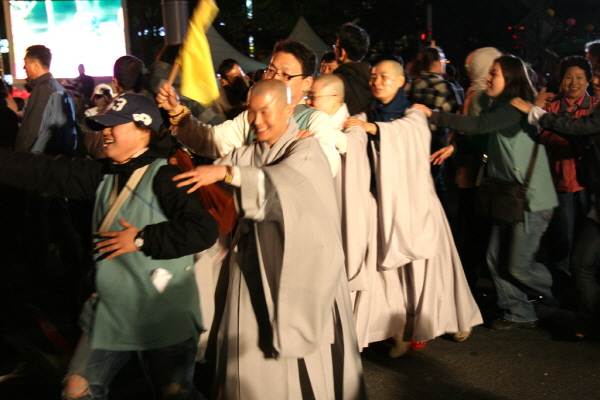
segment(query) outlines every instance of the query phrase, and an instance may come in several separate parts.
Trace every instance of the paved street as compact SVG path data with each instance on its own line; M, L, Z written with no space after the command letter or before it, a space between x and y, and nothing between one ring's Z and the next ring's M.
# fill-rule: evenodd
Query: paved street
M561 308L550 300L537 306L543 322L539 328L527 330L491 331L483 327L476 327L467 342L457 343L442 337L429 342L426 347L399 359L389 359L387 353L391 344L385 342L373 344L362 356L369 398L379 400L405 399L432 400L480 399L493 400L541 400L600 399L600 342L573 343L561 341L567 327L575 321L575 313ZM13 265L14 268L0 268L0 289L2 304L0 318L3 333L1 375L8 373L7 368L15 347L21 349L21 376L6 379L0 383L0 400L51 400L60 398L61 380L67 364L67 357L76 342L78 332L65 310L66 289L63 275L57 271L40 273L23 266ZM150 399L147 383L138 371L135 359L123 372L113 384L112 400ZM492 298L480 302L486 319L496 316ZM200 365L197 375L198 386L206 390L209 379L205 369ZM489 283L484 280L485 290L491 289Z

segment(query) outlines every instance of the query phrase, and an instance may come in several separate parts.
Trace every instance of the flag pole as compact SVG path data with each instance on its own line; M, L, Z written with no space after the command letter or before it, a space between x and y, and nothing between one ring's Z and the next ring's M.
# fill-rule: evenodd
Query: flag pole
M170 74L168 78L167 84L170 86L172 86L175 79L181 67L179 63L175 62L171 70Z

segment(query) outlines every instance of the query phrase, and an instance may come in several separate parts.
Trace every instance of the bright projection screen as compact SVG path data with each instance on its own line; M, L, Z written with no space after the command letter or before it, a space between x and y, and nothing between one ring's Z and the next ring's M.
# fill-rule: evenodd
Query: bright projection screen
M25 79L26 75L23 69L23 60L26 48L31 45L40 44L47 46L52 51L51 73L58 78L73 78L78 76L78 64L84 64L86 74L93 76L112 76L114 63L116 59L126 54L125 17L121 0L85 0L71 1L67 0L55 1L3 1L9 29L10 51L13 76L17 79Z

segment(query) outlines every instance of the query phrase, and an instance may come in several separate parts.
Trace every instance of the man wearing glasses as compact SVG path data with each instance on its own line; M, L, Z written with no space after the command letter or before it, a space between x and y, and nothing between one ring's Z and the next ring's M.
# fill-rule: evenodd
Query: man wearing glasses
M326 113L308 107L304 101L304 96L311 88L316 71L317 59L316 54L311 49L301 42L293 40L284 40L275 44L270 64L264 73L264 78L284 81L290 89L291 95L291 103L294 107L293 117L300 130L301 137L312 135L318 140L329 162L332 174L336 175L340 167L340 157L335 145L335 131L332 123ZM201 155L212 158L218 158L228 154L231 150L253 142L255 138L250 129L247 110L231 120L216 126L207 125L194 118L184 106L179 103L175 94L169 86L164 84L157 97L158 104L170 113L172 124L178 127L174 133L181 141Z

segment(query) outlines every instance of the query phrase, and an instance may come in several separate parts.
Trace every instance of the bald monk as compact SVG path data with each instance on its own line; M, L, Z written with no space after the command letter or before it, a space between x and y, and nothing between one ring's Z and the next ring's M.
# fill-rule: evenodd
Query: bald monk
M347 145L345 135L341 132L344 128L343 126L350 115L347 106L344 102L344 84L342 80L338 75L332 74L325 74L317 76L314 81L311 89L308 94L306 102L308 106L317 109L326 113L330 118L336 131L335 140L336 148L341 155L345 154Z
M194 184L190 190L222 180L233 186L240 220L229 255L229 286L223 314L214 319L220 322L217 342L216 399L357 399L366 398L347 281L344 270L344 256L341 242L340 223L333 178L328 167L328 160L314 137L297 138L298 129L295 122L286 84L277 80L261 80L250 89L248 103L248 123L257 139L254 143L233 150L214 165L201 166L175 177L181 186Z
M444 212L435 191L429 163L431 135L425 113L408 107L412 105L404 96L403 89L405 78L402 65L394 61L382 61L372 68L370 83L376 101L369 113L356 118L349 118L345 127L360 126L368 133L368 154L371 166L371 190L377 201L377 266L381 280L380 288L372 302L370 321L370 341L382 340L396 333L396 345L390 352L390 357L398 357L406 353L411 338L415 341L426 341L446 333L455 334L456 340L465 340L473 326L482 323L481 315L469 289Z

